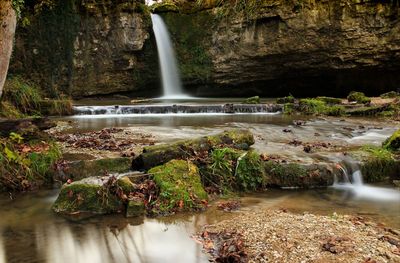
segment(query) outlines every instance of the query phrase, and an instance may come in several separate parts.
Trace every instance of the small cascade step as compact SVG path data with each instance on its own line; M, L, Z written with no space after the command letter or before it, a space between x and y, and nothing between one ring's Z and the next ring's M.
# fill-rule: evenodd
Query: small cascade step
M173 114L208 113L224 113L228 114L237 113L274 113L282 111L282 106L275 104L234 104L212 105L175 105L124 105L102 106L74 106L74 111L75 115L102 115L137 114Z

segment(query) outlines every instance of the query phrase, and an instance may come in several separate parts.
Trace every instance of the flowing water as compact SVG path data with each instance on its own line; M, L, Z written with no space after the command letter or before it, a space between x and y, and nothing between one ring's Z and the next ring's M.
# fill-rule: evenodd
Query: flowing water
M168 99L185 99L190 97L183 93L182 83L181 83L178 69L174 51L167 28L164 22L160 16L156 14L151 14L151 18L153 26L153 30L155 35L161 72L161 77L163 89L163 98Z
M145 218L127 219L120 215L96 217L77 222L70 221L52 213L50 208L60 190L52 190L15 196L3 195L0 199L0 262L171 262L208 262L207 256L202 253L201 246L190 237L200 231L203 225L215 223L235 216L235 212L227 213L216 210L214 205L204 213L192 214L183 214L157 219ZM315 119L299 116L287 116L277 113L265 113L217 114L117 114L83 115L61 118L70 122L72 126L67 132L82 132L112 127L120 127L153 135L157 143L161 143L215 133L231 128L248 128L254 133L256 141L254 147L257 151L276 154L304 162L315 162L319 158L340 163L344 158L328 150L324 153L312 154L305 153L301 148L287 144L294 139L302 141L321 141L349 148L365 144L381 144L397 127L378 120L364 119L339 119L335 118ZM248 211L259 208L272 209L284 208L294 212L302 213L306 211L314 214L331 215L335 213L365 216L394 228L400 228L400 210L399 201L395 198L369 198L377 190L385 190L392 196L400 192L388 186L382 188L362 184L361 175L343 164L343 168L349 179L328 188L305 190L285 190L271 189L261 194L254 194L241 197L242 205L241 211ZM294 125L293 120L300 119L306 121L305 125ZM287 128L291 132L282 132ZM384 196L381 191L378 196Z

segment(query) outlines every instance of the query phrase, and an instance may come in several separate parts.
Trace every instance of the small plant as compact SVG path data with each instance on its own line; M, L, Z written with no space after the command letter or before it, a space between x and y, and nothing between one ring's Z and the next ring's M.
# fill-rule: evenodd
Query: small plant
M279 98L276 99L276 103L280 104L293 103L295 102L295 100L294 96L290 95L285 97Z

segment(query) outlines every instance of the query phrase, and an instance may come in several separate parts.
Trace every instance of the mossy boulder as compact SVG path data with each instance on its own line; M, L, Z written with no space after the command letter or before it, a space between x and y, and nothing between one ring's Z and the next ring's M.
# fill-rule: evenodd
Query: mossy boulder
M390 105L389 104L385 104L383 105L370 106L351 108L346 110L346 114L353 116L372 116L379 115L391 109Z
M360 92L352 91L352 93L351 91L347 97L347 100L350 102L355 102L363 104L366 104L371 102L371 99L368 97L362 92Z
M243 104L260 104L260 97L258 96L252 96L254 97L250 97L246 99L241 103Z
M286 163L279 163L271 160L266 162L265 161L266 184L270 186L274 186L286 188L286 187L307 188L320 187L324 187L332 185L334 181L334 172L328 164L308 164Z
M368 183L372 183L386 181L389 179L393 179L400 178L400 160L396 159L392 153L386 149L380 147L372 146L365 146L360 149L354 151L348 152L349 157L350 156L358 162L360 166L364 181Z
M136 200L132 200L128 201L126 208L126 217L130 218L131 217L136 217L141 216L145 214L145 206L143 200L138 199Z
M108 186L109 178L105 177L91 177L70 184L66 184L62 187L59 195L52 208L57 213L71 215L84 213L85 214L106 214L119 212L123 210L124 206L122 201L118 196L114 194Z
M400 151L400 129L399 129L393 133L389 138L384 141L383 146L385 149L393 151Z
M216 135L202 137L197 139L179 141L171 144L165 144L146 147L144 148L143 153L133 160L132 166L135 170L142 169L148 170L153 167L167 162L173 159L183 159L188 158L202 152L208 152L215 148L228 147L246 150L255 142L253 135L249 130L230 130Z
M202 207L202 201L207 199L207 194L204 189L201 180L198 167L189 161L183 160L172 160L163 165L155 167L149 170L148 173L152 175L154 181L160 189L159 197L158 201L160 202L160 210L166 212L176 210L195 210Z
M304 114L311 115L319 114L331 116L340 116L344 114L345 110L343 106L335 105L333 106L329 105L324 101L319 99L307 98L305 99L301 99L299 100L299 104L293 108L295 110L299 112Z

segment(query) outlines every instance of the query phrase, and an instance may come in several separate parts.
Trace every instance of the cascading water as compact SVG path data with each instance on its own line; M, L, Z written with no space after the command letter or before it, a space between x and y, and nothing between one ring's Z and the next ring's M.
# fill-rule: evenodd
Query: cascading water
M167 28L164 22L160 16L156 14L151 14L151 18L153 25L153 30L155 35L161 72L162 84L164 93L162 98L167 99L174 99L191 98L183 93L182 85L180 79L174 52Z
M343 164L344 165L339 167L342 172L342 178L335 178L335 182L333 188L340 190L346 191L350 191L354 196L356 198L360 199L373 200L396 201L396 202L400 201L400 191L388 188L371 186L363 183L363 179L361 171L359 166L352 160L346 159Z

